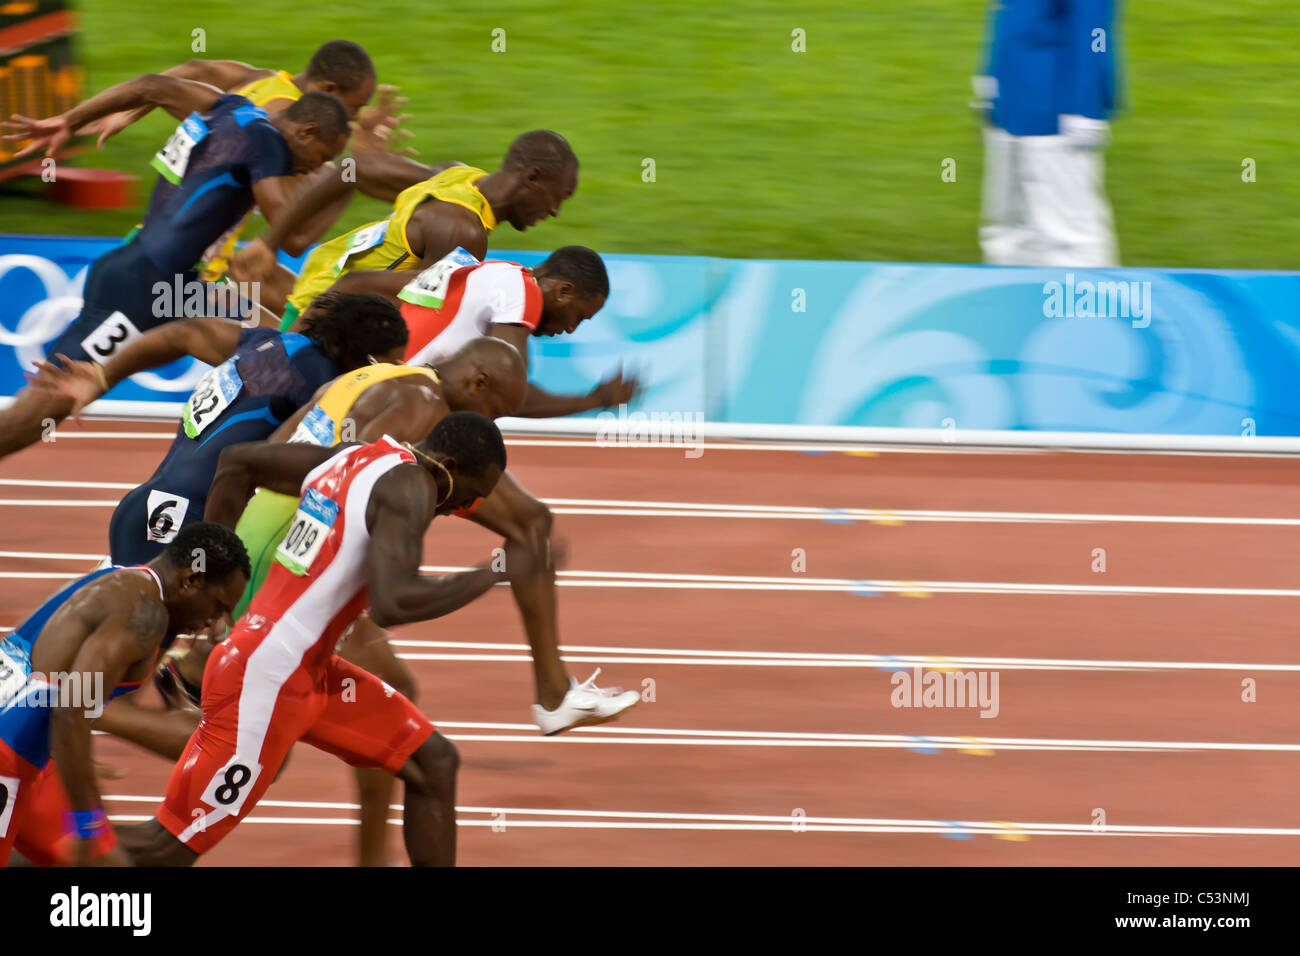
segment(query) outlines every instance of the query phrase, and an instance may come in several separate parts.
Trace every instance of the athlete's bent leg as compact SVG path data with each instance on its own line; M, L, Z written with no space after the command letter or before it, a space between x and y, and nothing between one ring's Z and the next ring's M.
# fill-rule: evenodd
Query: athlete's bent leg
M491 494L480 502L468 518L507 538L506 567L523 566L529 569L526 573L510 576L513 597L521 615L532 653L537 703L549 711L557 707L570 689L570 681L558 648L557 605L554 568L549 558L550 541L553 519L548 507L524 489L507 470ZM529 560L512 562L512 554L526 553Z
M459 764L459 755L455 745L436 731L415 752L397 774L405 783L403 823L405 845L412 866L453 866L455 862L456 837L455 802L456 777Z
M360 807L360 822L358 843L359 865L363 867L385 866L388 862L388 817L395 787L395 778L384 770L372 768L356 768L354 772ZM396 656L388 642L388 633L367 616L358 619L348 631L339 648L339 657L372 673L414 703L418 692L414 677L409 668Z

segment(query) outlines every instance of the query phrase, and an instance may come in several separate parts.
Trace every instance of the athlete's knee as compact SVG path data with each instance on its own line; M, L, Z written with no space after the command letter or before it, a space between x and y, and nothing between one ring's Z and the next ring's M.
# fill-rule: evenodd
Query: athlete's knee
M522 518L530 539L535 544L540 544L548 540L551 534L554 522L552 512L544 502L530 496L522 507Z
M412 755L412 759L420 769L419 779L415 785L421 792L432 793L449 780L453 780L460 766L460 757L457 746L435 730L428 740Z
M199 859L199 854L184 844L155 818L139 824L118 827L116 832L121 845L126 851L136 866L187 867L192 865Z

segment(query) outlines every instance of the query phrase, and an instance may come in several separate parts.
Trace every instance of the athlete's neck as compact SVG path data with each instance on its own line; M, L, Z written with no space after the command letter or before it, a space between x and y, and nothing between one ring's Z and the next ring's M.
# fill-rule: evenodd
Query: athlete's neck
M511 211L511 204L508 198L517 185L515 175L501 168L477 180L473 185L487 201L497 221L506 221Z

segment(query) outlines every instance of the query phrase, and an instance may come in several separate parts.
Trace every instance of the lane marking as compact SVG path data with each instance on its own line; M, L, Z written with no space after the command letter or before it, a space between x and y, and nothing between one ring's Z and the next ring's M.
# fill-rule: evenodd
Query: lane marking
M1163 515L1115 513L990 511L886 509L647 501L623 499L543 498L544 502L558 515L773 519L828 521L832 523L867 522L885 526L903 525L908 522L965 523L1092 524L1099 523L1241 526L1250 527L1300 527L1300 518L1239 516ZM34 479L0 479L0 486L130 490L138 486L123 482L49 481ZM0 499L0 506L98 506L117 505L115 500L51 499Z
M835 592L859 593L864 590L897 593L910 597L929 597L931 592L949 594L1060 595L1159 595L1257 597L1300 597L1300 589L1052 584L1005 582L914 581L689 574L631 571L584 571L558 571L556 584L560 587L772 591L816 593ZM0 571L0 579L74 579L82 575L77 573ZM471 569L457 566L422 566L420 572L439 574L459 573ZM67 555L68 560L85 560L82 555Z
M854 817L808 817L798 820L810 830L817 826L825 831L943 833L983 834L1026 839L1031 835L1126 836L1300 836L1300 828L1108 824L1105 828L1083 823L1050 823ZM672 829L792 830L792 815L726 814L580 810L571 809L457 806L457 816L496 818L503 814L505 826L538 827L555 826ZM334 810L359 811L359 805L308 801L262 800L258 808ZM248 817L247 822L357 825L355 819L335 817L268 817ZM160 803L162 796L106 795L103 800L121 803ZM498 819L458 819L458 825L493 825ZM113 815L110 819L141 821L153 818ZM401 811L401 804L392 804L390 810Z
M920 738L927 746L959 750L971 748L974 740L983 749L1048 751L1065 750L1104 751L1171 751L1300 752L1300 744L1286 743L1102 740L1062 738L1020 738L948 736L937 735L921 738L899 734L864 734L800 732L715 730L602 726L584 727L556 737L541 737L534 724L525 724L433 720L440 728L474 730L530 731L526 734L447 735L454 740L478 740L553 744L559 742L599 742L672 744L722 746L778 746L907 748L915 746Z

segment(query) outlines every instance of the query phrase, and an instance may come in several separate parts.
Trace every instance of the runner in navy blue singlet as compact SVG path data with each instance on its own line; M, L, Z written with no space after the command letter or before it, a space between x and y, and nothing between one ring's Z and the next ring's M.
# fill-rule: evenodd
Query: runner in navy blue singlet
M49 156L79 128L112 112L146 106L161 106L182 121L151 162L159 175L143 225L130 241L97 260L87 276L82 314L49 346L49 354L103 362L148 329L190 315L245 317L255 293L241 297L235 289L201 283L194 268L205 251L256 204L270 222L275 222L296 186L295 175L313 170L342 151L348 136L348 112L340 99L328 93L309 92L291 107L270 117L246 99L204 84L168 76L150 74L106 90L64 114L40 121L17 116L2 125L12 138L21 136L32 142L16 156L25 156L44 147ZM24 391L0 417L0 458L41 438L47 421L61 421L67 408Z

